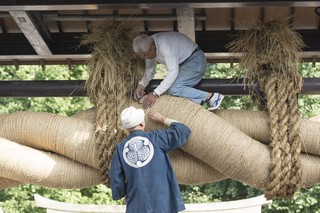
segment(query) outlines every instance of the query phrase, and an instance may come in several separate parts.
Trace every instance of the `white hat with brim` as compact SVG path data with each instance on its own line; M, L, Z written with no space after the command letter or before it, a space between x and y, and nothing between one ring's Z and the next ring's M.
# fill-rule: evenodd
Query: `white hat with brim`
M130 106L122 111L121 115L122 129L124 129L125 130L130 129L144 122L144 119L145 115L144 110L140 109L136 109L135 107Z

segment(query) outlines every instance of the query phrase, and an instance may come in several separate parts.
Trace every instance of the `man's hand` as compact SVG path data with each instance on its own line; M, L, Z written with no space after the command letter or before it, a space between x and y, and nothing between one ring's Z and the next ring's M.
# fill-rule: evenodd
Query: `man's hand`
M134 93L134 99L137 101L139 101L145 93L144 90L145 88L140 84L139 84L136 89Z
M156 101L158 97L158 96L152 93L149 93L145 99L144 99L143 103L143 107L146 108L152 107Z
M156 122L163 123L164 123L165 119L165 117L161 114L157 112L152 112L151 110L148 114L148 117L152 120Z

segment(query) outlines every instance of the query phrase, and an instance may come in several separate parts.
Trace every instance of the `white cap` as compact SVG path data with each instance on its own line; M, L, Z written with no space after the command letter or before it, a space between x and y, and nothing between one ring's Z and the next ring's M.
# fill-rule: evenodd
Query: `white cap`
M131 106L122 111L121 116L122 128L126 130L134 127L144 122L144 119L145 115L144 110L140 109L136 109L135 107Z

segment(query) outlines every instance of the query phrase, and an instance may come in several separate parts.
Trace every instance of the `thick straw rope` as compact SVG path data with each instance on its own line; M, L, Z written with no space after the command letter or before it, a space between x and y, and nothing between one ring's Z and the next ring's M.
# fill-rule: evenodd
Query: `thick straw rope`
M301 161L300 157L301 147L301 140L299 136L300 128L300 116L298 108L297 97L298 91L293 88L301 88L301 83L298 82L298 86L294 86L293 81L273 72L272 71L268 78L262 78L263 80L260 85L266 95L267 103L267 107L269 114L271 132L270 137L272 149L271 155L270 176L270 182L267 188L266 195L267 199L272 199L274 197L292 197L296 190L300 188L299 186L301 178Z
M290 187L287 192L289 197L293 196L294 192L300 188L301 178L301 155L302 139L300 135L301 131L301 118L300 113L298 107L298 102L297 93L300 93L300 90L298 91L293 90L294 86L292 81L287 83L288 97L288 103L291 103L288 107L289 118L288 125L288 129L290 130L288 134L288 140L291 144L291 151L290 149L292 159L291 164L292 162L291 172L290 183ZM302 77L301 79L299 88L301 88L302 82Z
M100 161L97 158L98 154L94 143L95 139L95 110L92 110L91 119L80 119L80 115L73 118L49 113L31 112L19 112L6 115L0 115L0 136L7 139L4 140L0 139L0 176L6 179L0 179L0 189L6 188L24 183L30 183L43 186L57 188L81 188L93 186L102 183L99 173L98 167ZM218 181L226 177L212 167L187 153L177 150L169 154L178 179L179 183L184 184L200 184ZM148 119L146 119L147 126L152 129L164 128L164 126L156 125ZM130 105L130 100L126 102ZM140 107L136 103L135 107Z
M96 129L97 146L98 152L98 159L100 160L98 168L101 174L101 179L104 184L109 185L108 172L108 168L111 162L111 158L115 145L112 140L115 136L110 129L110 125L106 123L107 118L110 113L113 114L112 112L108 112L108 107L107 103L109 100L102 90L98 90L97 112ZM112 122L112 120L109 121Z
M260 97L256 94L252 97L256 103L260 104L266 101L267 105L263 106L259 105L259 109L266 107L269 114L270 135L271 147L270 180L265 194L268 199L279 197L287 197L291 198L296 190L300 188L301 176L301 163L300 154L301 150L300 127L300 116L298 108L297 95L300 91L302 82L300 74L297 71L297 64L300 62L299 51L304 45L299 35L284 23L280 22L272 21L265 23L261 23L245 33L240 34L239 38L229 45L232 51L246 53L241 61L240 66L247 70L249 82L257 80L266 97Z
M93 45L92 57L88 64L90 71L89 78L86 83L88 94L91 100L95 105L97 109L96 114L96 133L99 164L99 169L101 173L101 179L104 184L109 186L109 180L108 173L114 150L117 144L125 135L123 131L119 131L120 127L119 116L125 105L127 97L132 95L132 91L141 76L142 68L142 61L137 59L131 47L133 39L138 33L131 29L126 29L122 26L123 22L115 22L110 24L105 23L92 25L91 33L85 37L83 43Z
M239 110L219 110L217 114L211 113L191 101L163 95L157 101L152 110L158 111L164 115L183 122L192 129L192 136L183 149L170 155L179 183L184 184L198 184L218 181L224 178L230 178L264 190L268 181L268 163L270 159L269 134L268 117L266 112ZM90 114L91 120L63 116L49 113L33 112L19 112L6 115L0 115L0 137L7 139L0 141L0 177L13 181L1 181L0 185L1 189L21 183L30 183L53 188L80 188L92 186L101 183L98 167L97 151L95 147L94 125L95 121L95 109ZM301 181L301 187L310 187L320 182L320 131L320 123L302 119L301 137L304 142L304 148L301 157L302 172ZM18 152L23 145L35 150L41 150L45 153L33 152L26 156L24 149ZM149 131L161 128L147 118L146 123ZM13 142L22 146L7 147ZM87 165L95 169L82 169L87 167L78 163ZM46 151L54 154L47 155ZM48 161L52 162L49 167Z
M253 36L258 38L254 42L265 44L251 47L250 51L258 51L254 53L257 57L257 65L252 69L261 73L261 67L270 66L267 78L263 69L263 77L256 77L261 79L262 86L267 99L267 106L270 118L271 136L272 145L270 172L270 182L267 188L266 197L270 199L276 197L291 197L298 187L301 178L300 161L301 142L295 134L299 134L299 117L298 110L294 107L297 103L295 96L297 91L292 92L288 85L292 85L285 79L290 78L293 70L293 86L297 88L297 83L295 71L290 65L296 62L295 53L291 59L290 54L284 63L273 62L274 58L273 51L280 46L280 56L286 55L287 49L292 52L291 49L286 47L286 42L278 44L278 37L273 34L278 33L280 38L286 38L286 33L292 33L286 28L282 31L283 26L276 23L269 23L256 31ZM93 56L92 63L88 63L92 73L87 82L89 94L96 104L97 110L96 119L96 126L98 154L100 161L99 167L103 183L109 186L108 173L111 160L116 143L120 141L124 136L122 131L118 131L119 127L118 117L124 105L124 99L128 94L132 94L132 88L141 75L131 76L129 71L136 72L136 59L132 57L133 53L130 47L133 38L116 23L107 28L100 25L92 30L94 41ZM288 128L294 128L295 133L290 134L291 129ZM106 44L105 40L114 42ZM124 49L123 44L127 44ZM289 74L285 69L289 69ZM293 103L293 107L289 106Z

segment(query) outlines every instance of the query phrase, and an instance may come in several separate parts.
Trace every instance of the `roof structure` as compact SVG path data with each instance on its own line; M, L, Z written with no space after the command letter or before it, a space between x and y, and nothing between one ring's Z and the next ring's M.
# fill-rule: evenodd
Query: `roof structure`
M90 31L90 23L95 22L112 22L116 20L123 20L127 26L134 27L142 32L150 34L163 31L178 31L187 35L196 41L205 54L209 62L233 63L238 61L241 54L230 53L226 46L238 32L249 29L258 23L273 20L283 20L288 19L296 31L300 33L306 46L301 54L303 60L315 63L320 61L320 1L302 0L289 1L284 0L166 0L47 0L0 0L0 65L14 65L18 70L20 65L41 65L44 70L47 65L63 64L71 67L76 64L86 64L91 55L88 46L80 46L81 37ZM83 81L1 81L0 86L0 97L85 96ZM229 79L201 80L199 85L200 89L216 91L231 95L248 94L241 84ZM315 94L320 94L319 78L305 79L302 93ZM151 81L151 88L157 85L157 81Z
M206 55L210 62L232 62L237 60L239 56L228 51L225 46L238 31L248 29L257 23L272 20L282 20L289 17L294 27L301 35L307 47L303 51L302 56L304 60L316 62L320 60L320 1L298 0L294 1L280 0L232 0L228 1L206 0L112 0L79 0L75 1L67 0L1 0L0 5L0 65L14 65L18 68L21 64L35 64L45 66L51 64L84 64L90 56L90 50L85 46L79 46L81 36L89 31L90 22L101 21L124 20L128 26L135 27L142 32L151 33L165 31L180 31L195 39Z

